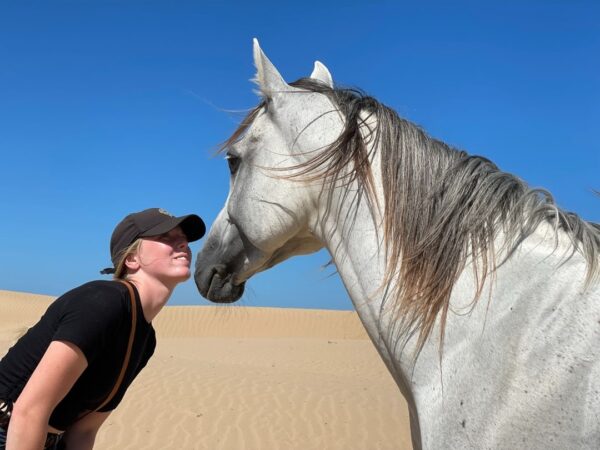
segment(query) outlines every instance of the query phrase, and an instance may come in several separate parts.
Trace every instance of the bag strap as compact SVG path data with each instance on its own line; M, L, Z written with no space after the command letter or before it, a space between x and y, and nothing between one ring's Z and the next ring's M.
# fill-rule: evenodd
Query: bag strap
M137 320L137 307L135 301L135 295L131 283L121 279L117 280L127 286L129 292L131 304L131 327L129 339L123 364L120 373L112 390L108 396L101 405L96 408L95 411L99 410L111 401L118 390L124 378L131 354L134 339Z

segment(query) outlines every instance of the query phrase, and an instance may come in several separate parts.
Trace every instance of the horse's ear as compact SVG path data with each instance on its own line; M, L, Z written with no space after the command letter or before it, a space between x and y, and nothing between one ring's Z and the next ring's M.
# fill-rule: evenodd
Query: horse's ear
M257 71L254 81L258 84L261 95L267 98L272 98L275 93L287 90L289 90L289 87L275 67L262 51L256 38L253 38L253 44L254 64L255 64Z
M313 72L311 73L310 78L317 80L325 84L329 87L333 89L333 80L331 74L325 65L318 61L315 61L314 66Z

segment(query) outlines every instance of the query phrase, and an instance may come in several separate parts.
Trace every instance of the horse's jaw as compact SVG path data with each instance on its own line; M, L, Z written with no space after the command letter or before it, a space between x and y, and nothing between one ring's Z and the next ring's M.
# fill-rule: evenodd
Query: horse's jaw
M227 213L227 204L215 221L197 258L194 278L198 289L201 295L211 301L218 303L231 303L240 299L243 294L246 281L256 274L266 270L294 256L313 253L323 248L323 243L313 233L306 229L296 230L294 234L284 239L275 246L267 250L258 248L245 234L242 227L235 225Z

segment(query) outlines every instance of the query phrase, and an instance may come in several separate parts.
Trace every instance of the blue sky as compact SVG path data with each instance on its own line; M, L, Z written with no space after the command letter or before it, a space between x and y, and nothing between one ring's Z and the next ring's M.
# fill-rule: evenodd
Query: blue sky
M600 187L600 57L600 2L594 1L403 2L399 1L290 2L166 1L7 1L0 3L0 247L0 289L57 295L90 279L102 278L97 272L109 263L108 241L114 225L129 212L159 205L177 215L195 211L210 225L227 197L228 171L223 158L212 156L217 145L232 133L240 117L226 111L247 109L257 104L253 89L252 37L258 37L263 49L288 81L309 75L316 58L328 65L337 84L361 88L437 138L471 153L485 156L534 186L551 190L560 206L593 221L600 222L600 199L591 193ZM353 307L332 268L322 269L329 257L324 253L293 259L250 280L243 305L347 309ZM176 289L171 304L205 304L191 280ZM191 245L195 254L203 241Z

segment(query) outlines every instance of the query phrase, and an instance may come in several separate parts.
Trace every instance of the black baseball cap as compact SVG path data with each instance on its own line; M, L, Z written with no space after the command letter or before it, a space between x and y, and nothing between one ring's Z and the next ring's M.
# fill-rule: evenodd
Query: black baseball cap
M193 214L177 217L160 208L152 208L127 215L115 228L111 236L110 247L111 259L114 267L103 269L100 273L105 274L115 273L118 261L121 257L124 250L139 238L157 236L169 232L179 225L187 238L188 242L193 242L199 240L205 233L206 228L202 219L198 216Z

